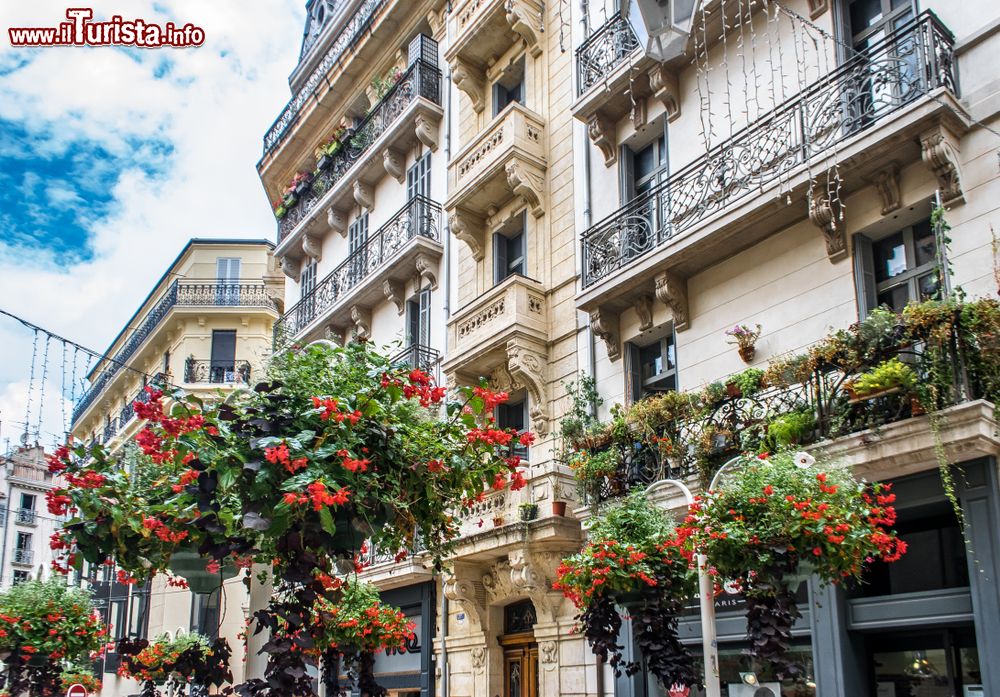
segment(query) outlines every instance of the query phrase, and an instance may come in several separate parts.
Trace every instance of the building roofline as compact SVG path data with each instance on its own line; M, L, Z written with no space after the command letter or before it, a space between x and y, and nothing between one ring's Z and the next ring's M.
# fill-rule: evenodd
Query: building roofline
M103 354L101 359L87 375L89 381L103 364L103 361L112 359L111 351L117 343L130 328L157 290L170 275L172 271L193 246L200 245L264 245L273 250L275 245L272 241L264 239L240 238L233 239L223 238L190 238L180 252L168 266L164 272L141 302L134 314L127 320L122 328L109 345Z

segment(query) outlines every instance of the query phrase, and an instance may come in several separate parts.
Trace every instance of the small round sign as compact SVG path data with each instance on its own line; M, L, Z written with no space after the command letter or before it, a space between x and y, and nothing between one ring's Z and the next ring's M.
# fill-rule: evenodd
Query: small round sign
M67 691L66 697L88 697L89 694L86 688L82 685L77 683L70 686Z

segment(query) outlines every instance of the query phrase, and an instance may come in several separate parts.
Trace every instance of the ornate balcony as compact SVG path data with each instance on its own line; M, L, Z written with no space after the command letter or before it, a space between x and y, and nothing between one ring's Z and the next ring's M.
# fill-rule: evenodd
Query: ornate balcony
M223 385L242 384L249 384L251 376L251 367L249 362L241 361L197 360L192 357L185 360L184 382L189 384L206 383Z
M33 550L29 549L15 549L13 556L12 563L16 565L31 566L33 562Z
M405 176L400 153L405 152L418 140L434 151L437 146L437 126L443 114L440 104L441 74L436 65L418 59L361 122L343 139L344 145L331 159L327 167L315 177L310 187L278 222L279 244L274 254L283 260L291 258L293 264L309 252L316 244L308 238L311 232L323 233L327 227L342 233L346 231L346 216L343 211L357 204L369 209L374 206L372 186L387 174L403 183Z
M344 55L355 47L359 42L372 28L384 7L390 4L390 0L365 0L354 11L311 72L264 136L263 149L265 155L274 150L282 141L285 135L297 121L306 106L315 96L320 88L326 86L326 76L341 60ZM303 42L302 57L306 57L319 35L311 37L307 35Z
M15 522L20 525L31 526L36 525L37 516L35 511L31 509L22 508L17 510Z
M519 103L513 103L504 109L484 131L452 160L449 166L450 197L446 203L451 227L456 236L468 245L477 261L483 258L488 217L505 202L516 196L520 198L537 218L544 213L546 159L544 152L546 133L542 118Z
M544 287L537 281L514 274L457 312L448 324L450 355L443 364L443 370L450 383L471 383L487 376L497 389L527 389L533 431L544 436L548 431L547 364L548 312Z
M639 41L630 23L617 12L611 18L578 47L575 53L578 84L578 95L582 95L595 85L604 81L620 67L626 64L639 47Z
M542 50L541 31L543 19L542 2L538 0L464 0L456 4L451 14L449 35L453 38L445 57L452 69L452 77L456 86L470 97L474 108L477 112L482 111L485 105L486 81L486 67L498 56L503 54L517 41L524 39L532 56L539 56Z
M411 344L392 357L391 361L395 364L403 364L412 369L419 369L434 377L437 382L440 378L439 371L441 359L439 352L431 347L418 344Z
M220 308L261 308L274 311L275 307L274 299L267 293L264 283L226 283L183 281L173 281L163 296L128 337L121 349L108 362L106 367L97 377L75 407L72 418L75 423L103 392L114 378L162 323L168 314L174 309L211 307Z
M324 337L330 331L343 335L352 324L360 336L370 336L370 305L387 299L395 303L401 314L405 309L404 287L416 274L428 280L433 288L437 286L435 264L442 254L440 239L441 210L439 205L427 198L418 196L413 198L359 248L317 284L316 288L276 322L274 332L276 346L290 340L299 341Z
M957 101L951 35L931 13L926 13L850 60L784 104L589 229L583 234L582 294L577 298L578 307L592 312L628 300L621 296L624 286L643 294L656 294L682 316L686 312L682 279L739 250L808 215L823 235L832 262L847 256L843 225L836 225L836 197L830 197L826 186L808 186L826 173L836 156L841 177L841 197L877 179L885 214L899 207L898 167L922 158L938 178L945 200L955 202L961 197L955 138L969 126ZM786 206L785 201L804 200L812 190L813 200L802 206Z

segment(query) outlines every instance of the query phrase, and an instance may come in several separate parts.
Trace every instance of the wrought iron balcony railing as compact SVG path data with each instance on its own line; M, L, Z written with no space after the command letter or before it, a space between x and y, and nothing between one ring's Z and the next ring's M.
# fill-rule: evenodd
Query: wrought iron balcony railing
M117 418L111 418L105 426L103 430L103 442L109 442L117 433L119 424Z
M263 283L228 283L179 281L173 282L159 302L153 307L96 379L74 408L72 417L74 422L104 390L115 376L151 334L155 331L172 308L209 306L226 307L251 307L274 308L274 302L268 295Z
M582 283L585 288L615 273L619 269L690 230L697 223L781 177L931 91L943 87L957 93L953 56L953 36L932 13L926 12L863 52L856 54L831 73L649 191L644 193L584 233Z
M265 156L276 148L287 132L296 121L302 109L314 95L318 87L325 83L325 77L332 67L338 63L345 52L354 47L371 28L379 12L390 0L364 0L358 8L353 11L352 15L299 90L289 102L264 136L263 151Z
M417 344L411 344L392 357L391 362L395 364L404 364L412 369L419 369L435 378L435 382L439 381L440 354L437 350L425 345Z
M30 566L33 562L33 550L29 549L15 549L13 556L12 563L20 565Z
M289 210L278 222L278 234L279 242L294 230L322 200L327 192L353 168L356 163L364 157L374 143L396 120L412 102L421 97L440 105L441 73L437 66L422 60L416 60L360 123L340 140L344 144L333 157L328 167L315 177L310 188L299 199L297 204Z
M576 51L576 62L578 82L578 96L600 82L628 59L635 49L639 47L639 41L630 23L617 12L611 18L580 45Z
M16 523L20 525L25 525L32 526L36 524L36 513L33 509L22 508L17 510L16 515Z
M319 282L314 290L293 307L276 322L274 329L275 340L293 337L345 297L354 288L392 258L409 241L419 236L435 241L439 240L441 212L440 205L425 197L418 196L411 199L393 217L327 276Z
M248 384L250 380L251 368L250 363L246 361L197 360L193 358L188 358L185 363L185 383L237 384Z

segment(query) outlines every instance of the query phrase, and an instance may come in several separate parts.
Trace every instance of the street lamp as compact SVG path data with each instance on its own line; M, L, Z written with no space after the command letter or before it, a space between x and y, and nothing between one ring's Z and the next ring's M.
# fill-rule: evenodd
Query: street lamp
M628 19L646 55L660 62L666 62L683 55L690 34L695 8L695 0L627 0L622 5L622 16Z
M696 558L699 581L699 600L703 650L705 669L705 697L722 697L719 667L714 598L714 583L708 571L706 556L699 553ZM688 486L679 480L671 479L661 479L646 488L647 499L656 489L673 487L681 492L688 506L694 503L694 497ZM721 475L732 466L740 461L741 457L735 457L726 462L715 474L708 488L709 492L714 489Z

